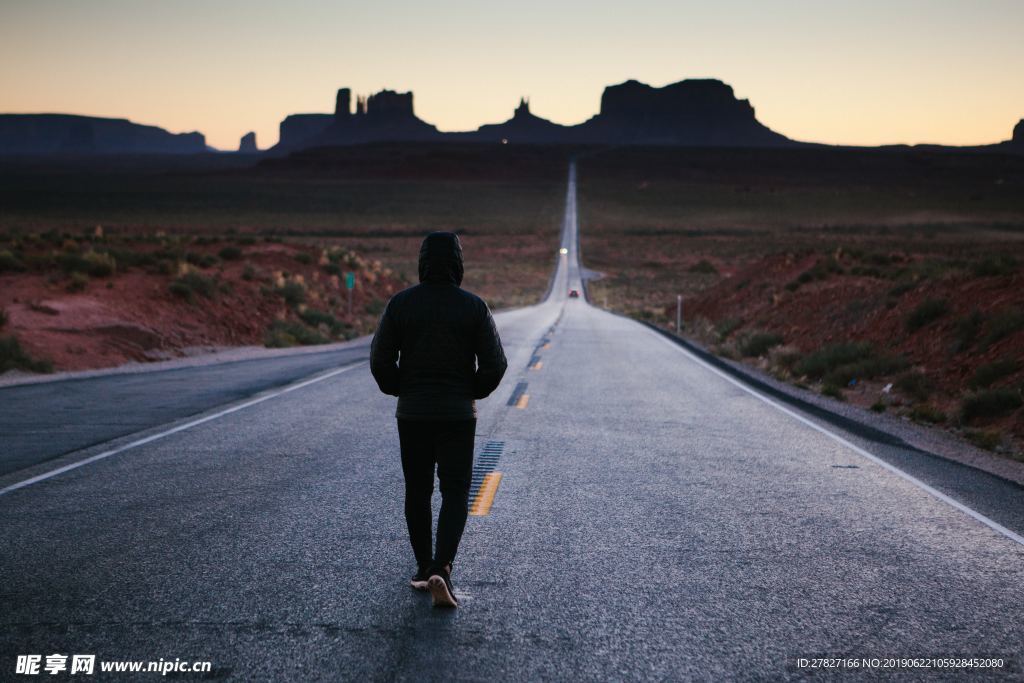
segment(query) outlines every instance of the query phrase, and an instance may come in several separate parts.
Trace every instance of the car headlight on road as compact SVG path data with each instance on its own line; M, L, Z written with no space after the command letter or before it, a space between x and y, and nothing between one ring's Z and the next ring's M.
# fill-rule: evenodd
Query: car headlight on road
M563 248L565 247L561 248L560 247L559 253L564 255L568 252L567 248Z

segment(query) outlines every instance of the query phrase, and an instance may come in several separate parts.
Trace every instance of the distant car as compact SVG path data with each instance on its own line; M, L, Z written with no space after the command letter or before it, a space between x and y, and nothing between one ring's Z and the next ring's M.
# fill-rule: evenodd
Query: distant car
M575 289L570 289L569 292L568 296L571 298L577 298L581 295L579 295L579 291Z

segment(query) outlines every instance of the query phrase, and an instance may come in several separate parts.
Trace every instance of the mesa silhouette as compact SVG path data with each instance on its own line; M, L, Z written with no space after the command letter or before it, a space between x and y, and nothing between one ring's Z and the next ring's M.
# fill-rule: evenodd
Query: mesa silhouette
M70 155L77 156L135 154L192 154L214 151L206 145L204 134L197 132L175 134L158 127L134 123L129 120L64 114L0 114L0 155Z
M350 88L338 89L334 114L293 114L280 123L278 144L267 151L273 155L306 149L380 142L448 141L498 143L723 147L828 147L832 145L792 140L759 122L750 101L737 99L731 86L717 79L688 79L659 88L633 80L604 88L599 113L579 125L560 125L531 113L528 100L523 97L509 120L465 132L443 132L414 115L413 94L386 90L358 99L353 113ZM913 147L971 152L1003 152L1024 153L1024 118L1014 128L1011 140L986 145L960 146L921 144ZM900 148L908 145L884 145L879 148Z
M287 116L279 125L279 142L265 153L275 156L316 147L348 146L379 142L464 142L525 144L616 145L778 148L817 144L792 140L760 123L750 102L736 97L731 86L717 79L689 79L657 88L632 80L604 88L598 114L578 125L560 125L531 113L528 100L521 99L511 118L501 123L483 125L474 131L444 132L415 115L412 93L387 90L353 99L349 87L337 90L334 113L300 113ZM200 132L174 134L158 127L137 124L127 120L62 114L0 114L0 156L86 156L139 154L194 154L219 151L207 146ZM923 148L981 152L990 151L1024 153L1024 119L1014 127L1012 139L994 144L965 147L918 145ZM259 154L255 133L243 135L237 151L244 155Z
M754 109L747 100L737 99L729 85L714 79L692 79L657 88L632 80L604 89L599 114L580 124L569 126L554 123L533 114L526 99L521 100L512 117L503 123L484 125L474 131L444 133L415 115L412 94L386 90L357 100L354 112L351 107L351 91L347 87L338 90L334 114L296 114L288 117L280 124L280 142L270 151L288 152L311 147L359 144L371 142L420 141L498 142L540 144L620 144L718 146L783 146L799 144L757 122Z

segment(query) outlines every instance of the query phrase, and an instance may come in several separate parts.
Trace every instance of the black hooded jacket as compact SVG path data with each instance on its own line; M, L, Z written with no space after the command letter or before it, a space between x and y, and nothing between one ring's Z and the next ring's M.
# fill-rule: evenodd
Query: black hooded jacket
M405 419L467 419L476 417L475 400L486 397L498 386L508 365L492 316L483 300L460 287L463 275L462 251L458 238L454 233L433 232L424 239L419 254L419 284L394 295L383 313L371 345L371 372L382 392L399 397L396 416Z

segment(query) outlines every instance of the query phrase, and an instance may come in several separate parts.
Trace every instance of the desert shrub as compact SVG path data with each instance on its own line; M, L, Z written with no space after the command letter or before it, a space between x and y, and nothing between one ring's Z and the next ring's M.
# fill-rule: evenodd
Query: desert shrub
M114 257L108 253L101 253L90 250L86 252L83 256L85 263L85 274L94 277L104 277L112 275L116 269L116 261Z
M950 350L954 353L958 353L966 350L972 346L981 328L984 321L983 315L976 309L969 314L958 319L954 327L953 335L954 340Z
M871 345L865 342L848 342L828 346L803 357L794 367L795 372L813 379L821 379L826 385L847 386L853 379L867 379L904 370L909 363L901 356L893 356L877 354Z
M870 356L851 363L842 365L826 373L822 380L825 384L834 384L838 386L846 386L851 384L856 380L862 380L890 374L901 371L907 367L908 363L902 356L895 356L881 355L879 356Z
M844 395L840 387L833 384L824 384L821 390L821 394L842 401L846 400Z
M298 306L306 301L306 287L301 283L291 279L273 290L279 296L284 299L287 304L292 307Z
M801 285L815 281L826 280L831 274L842 274L844 271L836 259L832 255L817 261L814 266L798 275L796 279L786 284L785 287L788 291L796 291Z
M204 269L210 268L218 263L217 257L211 254L192 252L187 252L185 255L186 262Z
M797 373L818 380L831 370L842 365L858 361L870 355L873 351L871 345L865 342L851 342L831 345L809 354L805 356L797 362L794 368Z
M915 420L920 422L935 423L940 423L946 421L946 414L929 404L920 404L914 406L910 412L910 417Z
M931 382L925 374L918 372L907 372L898 377L894 382L894 386L901 392L917 401L926 401L929 397L933 388Z
M251 236L247 236L239 238L238 243L243 246L250 246L256 244L256 238Z
M195 299L195 294L193 289L185 283L176 280L169 285L169 291L176 296L184 299L190 303L193 303Z
M0 250L0 273L7 272L17 272L26 270L25 264L10 251L11 250Z
M195 300L195 295L198 294L206 298L212 298L215 294L217 290L216 282L211 278L207 277L195 272L189 272L177 278L177 279L170 284L169 288L172 293L186 300L192 304Z
M1000 444L1002 440L1002 435L996 430L968 429L964 431L964 436L973 444L981 448L988 450L995 450Z
M164 260L176 263L179 261L184 260L186 254L180 248L174 247L166 246L152 253L159 260Z
M384 299L375 298L365 304L364 309L367 314L374 315L379 315L383 312L387 303Z
M740 340L738 349L743 356L748 357L758 357L764 355L772 348L782 343L783 339L781 335L767 332L756 332L745 336Z
M219 250L218 255L220 259L227 261L239 260L242 256L242 251L239 247L233 246L226 246Z
M961 407L961 416L964 422L970 422L979 418L989 418L998 417L1010 413L1021 406L1022 400L1019 392L1011 389L988 389L979 391L969 395L963 399Z
M971 271L977 277L984 277L1003 276L1012 274L1018 267L1017 259L1011 255L1005 254L989 256L972 264Z
M48 373L53 371L52 363L47 360L33 359L23 349L15 336L0 337L0 372L6 372L10 370L21 370L40 373Z
M787 346L781 347L775 346L770 352L770 357L772 364L791 372L796 363L802 358L802 354L797 349Z
M1019 330L1024 329L1024 311L1018 308L1002 309L993 315L989 322L988 332L981 341L979 346L983 350L1005 337Z
M254 280L256 276L256 272L254 267L250 264L246 264L243 269L241 276L243 280L248 281Z
M66 290L69 292L79 292L84 290L87 286L89 282L89 276L81 272L72 273L66 286Z
M341 268L338 264L333 262L329 262L322 267L324 271L331 275L340 276L343 272Z
M927 299L918 305L908 316L906 320L906 326L909 332L914 332L945 315L949 309L948 301L943 299Z
M0 328L3 328L7 323L9 319L6 310L0 307Z
M876 413L884 413L887 409L887 404L881 400L877 400L870 406L870 410Z
M300 345L312 345L328 343L330 340L318 332L299 322L283 320L277 320L270 325L265 334L264 340L265 346L272 348L279 348Z
M1020 368L1020 363L1013 359L1005 358L990 363L979 366L968 383L971 388L987 388L1000 379L1013 374Z
M157 268L161 262L161 258L159 252L147 251L140 251L132 249L119 249L111 248L106 251L114 257L118 265L125 268L134 267Z
M308 325L314 327L328 330L332 335L336 336L344 334L351 327L349 324L339 320L330 313L311 308L307 308L298 314L300 319Z
M295 260L302 264L307 265L311 263L312 259L311 255L305 252L299 252L295 254Z
M82 273L95 277L105 277L113 274L116 268L116 261L110 254L97 252L90 250L83 253L75 252L63 252L57 256L57 263L64 272L71 273Z
M718 275L719 273L718 269L711 263L705 259L701 259L698 263L691 265L688 269L689 272L693 273L713 275Z
M743 324L742 320L734 318L729 318L718 322L716 325L715 330L720 340L724 340Z

